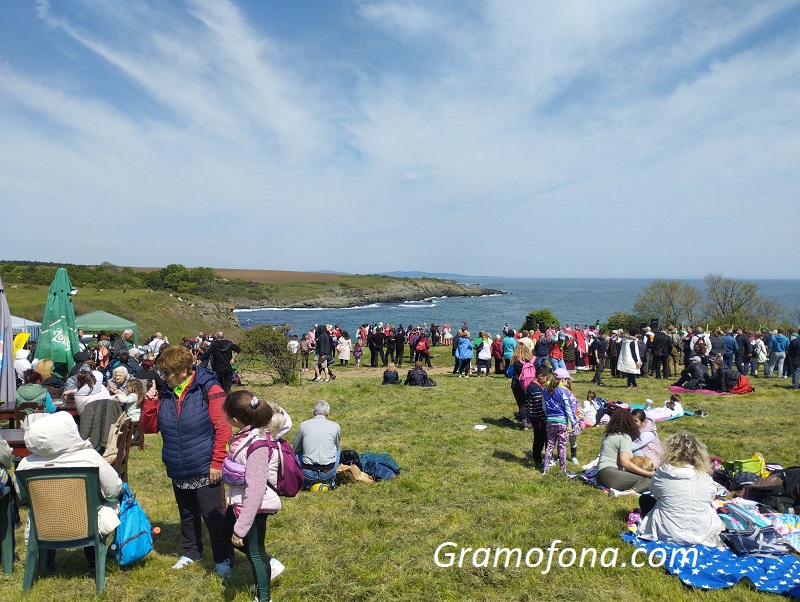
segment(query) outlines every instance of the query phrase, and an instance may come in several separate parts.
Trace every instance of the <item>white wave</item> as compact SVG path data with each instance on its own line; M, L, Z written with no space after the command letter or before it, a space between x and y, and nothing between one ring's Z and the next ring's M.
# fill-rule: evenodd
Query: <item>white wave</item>
M382 305L378 303L374 303L372 304L359 306L334 308L330 307L308 308L284 307L245 308L238 308L233 310L234 313L242 313L264 311L273 311L277 312L282 311L329 311L348 310L372 308L380 307Z
M405 302L398 305L399 308L410 309L425 309L435 307L437 307L438 303L421 303Z

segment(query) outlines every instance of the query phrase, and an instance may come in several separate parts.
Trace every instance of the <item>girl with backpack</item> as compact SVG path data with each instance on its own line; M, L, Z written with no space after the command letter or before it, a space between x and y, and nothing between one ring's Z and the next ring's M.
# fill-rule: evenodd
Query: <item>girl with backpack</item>
M268 554L264 547L267 517L281 509L281 501L276 490L279 461L279 455L270 451L272 436L269 429L273 416L273 409L269 403L256 397L250 391L240 390L229 395L222 404L228 421L238 432L232 436L223 467L223 480L228 486L227 507L223 524L223 537L230 540L234 547L247 556L253 572L257 596L256 600L270 601L270 579L283 570L283 566ZM291 428L291 420L286 420L276 435L276 439Z

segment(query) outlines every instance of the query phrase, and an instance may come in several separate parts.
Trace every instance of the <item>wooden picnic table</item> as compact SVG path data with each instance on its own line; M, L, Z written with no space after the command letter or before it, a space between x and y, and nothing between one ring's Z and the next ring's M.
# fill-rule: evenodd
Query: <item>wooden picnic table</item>
M65 411L69 413L73 416L77 416L78 414L74 399L74 396L66 398L54 398L53 401L57 408L57 411ZM10 409L0 409L0 423L7 421L13 422L15 419L15 408L13 407Z

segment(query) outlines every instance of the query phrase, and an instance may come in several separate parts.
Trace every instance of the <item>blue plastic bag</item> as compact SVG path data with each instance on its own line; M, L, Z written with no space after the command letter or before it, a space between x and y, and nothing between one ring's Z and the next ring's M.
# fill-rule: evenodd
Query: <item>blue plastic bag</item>
M129 488L126 482L122 484L123 491L119 513L120 524L116 529L111 548L111 552L114 559L121 567L128 566L143 558L153 550L152 526L148 518Z

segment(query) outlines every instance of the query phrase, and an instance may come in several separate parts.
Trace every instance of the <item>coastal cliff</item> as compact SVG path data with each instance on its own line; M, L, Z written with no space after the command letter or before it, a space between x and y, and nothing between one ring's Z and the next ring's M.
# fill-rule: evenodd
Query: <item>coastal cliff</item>
M367 286L339 283L318 287L313 297L297 298L284 295L259 299L243 298L228 299L235 309L252 309L268 307L303 308L342 308L360 306L375 303L398 303L408 301L421 301L436 297L464 297L494 294L504 294L503 291L442 280L426 278L416 279L404 279L392 278L380 283L372 282Z

